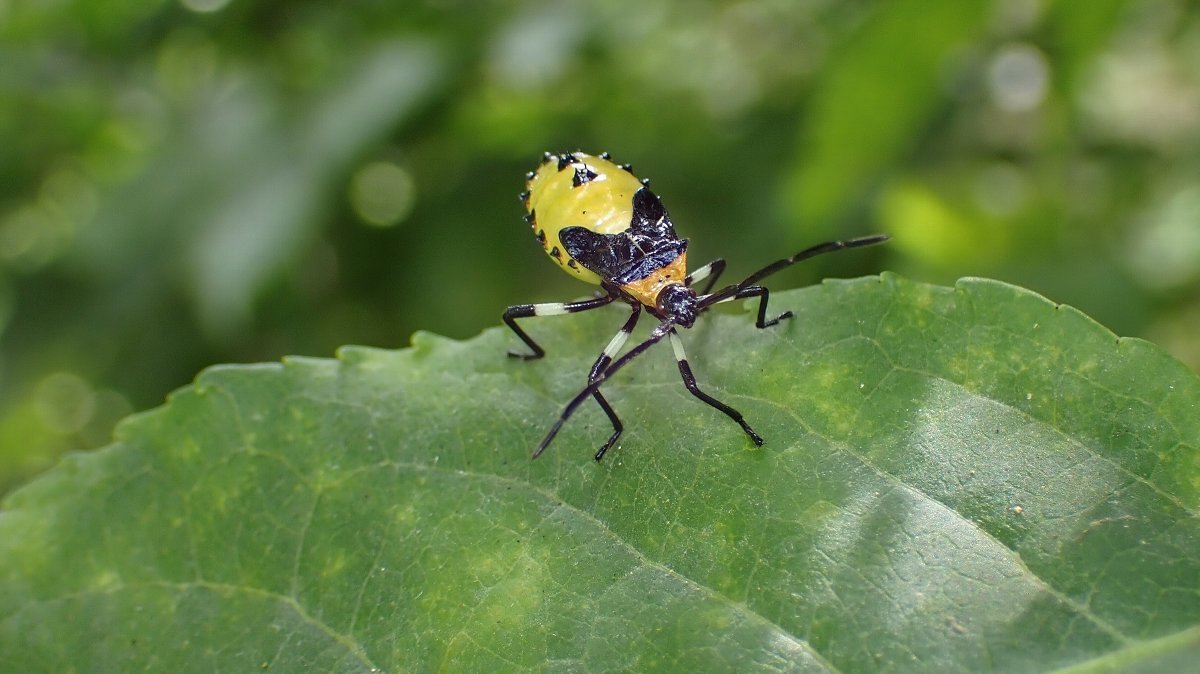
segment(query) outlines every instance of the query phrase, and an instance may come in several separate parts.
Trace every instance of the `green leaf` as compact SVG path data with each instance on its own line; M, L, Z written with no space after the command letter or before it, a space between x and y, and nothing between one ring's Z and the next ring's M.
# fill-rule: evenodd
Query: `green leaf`
M761 332L744 311L708 316L683 337L703 388L741 410L768 442L756 449L730 420L692 399L679 383L669 348L660 345L605 386L627 427L623 442L599 465L589 457L610 431L595 405L584 406L541 460L527 457L623 317L618 309L526 323L550 354L540 362L520 362L503 355L517 340L501 328L461 343L421 333L401 352L347 347L336 361L294 357L281 365L213 367L161 408L124 422L113 447L73 458L8 498L0 522L0 648L8 671L720 671L1047 671L1195 671L1200 658L1200 378L1147 342L1117 338L1076 311L999 282L966 279L950 290L885 275L772 294L772 311L793 310L795 319Z

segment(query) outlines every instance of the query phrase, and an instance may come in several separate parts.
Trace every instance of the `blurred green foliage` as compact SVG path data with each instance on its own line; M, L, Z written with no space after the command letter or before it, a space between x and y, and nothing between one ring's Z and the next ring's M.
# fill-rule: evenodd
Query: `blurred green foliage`
M117 418L153 405L212 362L274 360L288 353L326 356L343 343L402 346L417 328L463 338L494 324L509 303L569 299L589 292L546 263L522 221L515 195L542 150L607 150L655 182L697 262L724 255L734 276L821 239L887 230L895 243L870 253L825 258L780 276L777 287L889 269L939 284L970 274L1004 279L1078 307L1120 333L1154 339L1195 368L1200 366L1200 37L1200 9L1190 2L1003 0L561 2L241 3L224 0L182 0L178 3L67 0L0 6L0 492L44 468L62 451L104 445Z

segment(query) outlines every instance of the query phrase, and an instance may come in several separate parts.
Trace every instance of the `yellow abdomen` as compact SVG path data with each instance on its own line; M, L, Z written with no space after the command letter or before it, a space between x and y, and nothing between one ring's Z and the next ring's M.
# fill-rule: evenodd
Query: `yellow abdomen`
M560 232L566 227L581 227L600 234L618 234L630 228L633 217L633 196L643 185L631 172L606 158L577 152L563 155L547 155L544 161L528 180L525 203L530 223L536 236L552 260L566 272L588 283L600 284L601 278L571 257L560 239Z

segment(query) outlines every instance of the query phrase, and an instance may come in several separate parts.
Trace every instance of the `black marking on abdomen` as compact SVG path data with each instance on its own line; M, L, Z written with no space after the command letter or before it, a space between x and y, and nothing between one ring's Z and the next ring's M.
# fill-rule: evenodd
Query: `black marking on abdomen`
M586 164L579 164L575 166L575 171L573 179L573 187L579 187L593 180L598 177L598 174L590 169Z

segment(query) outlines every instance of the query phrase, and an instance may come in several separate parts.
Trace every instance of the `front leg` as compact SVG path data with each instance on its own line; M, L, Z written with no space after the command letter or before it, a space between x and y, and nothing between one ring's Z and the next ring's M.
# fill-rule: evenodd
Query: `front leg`
M763 439L748 423L739 411L709 395L700 389L692 372L685 353L682 342L675 330L671 329L669 336L677 362L679 370L685 386L692 395L714 408L720 411L736 422L757 447L763 444Z
M756 322L756 327L761 329L775 325L780 321L793 317L792 311L786 311L773 319L766 321L766 312L769 295L767 288L760 286L750 286L738 292L732 299L743 299L756 296L760 297Z

